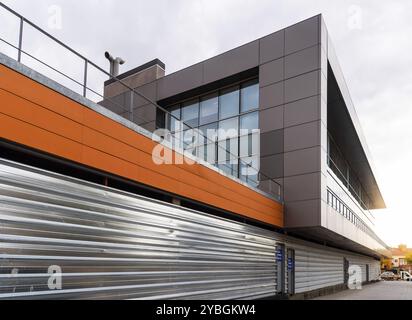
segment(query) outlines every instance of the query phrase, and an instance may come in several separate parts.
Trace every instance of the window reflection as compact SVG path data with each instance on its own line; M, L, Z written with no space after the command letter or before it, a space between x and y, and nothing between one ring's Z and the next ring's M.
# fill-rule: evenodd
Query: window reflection
M229 118L235 116L239 114L239 101L240 97L239 92L239 86L236 86L231 88L227 89L221 91L220 98L220 119L224 119Z
M241 94L241 112L245 112L253 110L258 108L259 104L259 86L257 81L253 81L242 85Z
M217 166L227 174L235 176L252 185L258 185L258 171L260 163L259 114L256 110L259 105L259 85L257 80L252 80L238 85L229 87L174 106L170 108L171 112L177 119L181 119L186 125L179 124L176 119L168 119L168 129L175 132L176 140L181 139L182 148L209 163ZM190 127L196 129L194 132Z
M197 100L195 100L183 104L182 107L182 121L187 125L191 127L197 127L199 122L199 104Z
M201 125L217 121L218 119L218 104L219 102L217 93L215 93L207 96L201 99L200 106L200 125Z

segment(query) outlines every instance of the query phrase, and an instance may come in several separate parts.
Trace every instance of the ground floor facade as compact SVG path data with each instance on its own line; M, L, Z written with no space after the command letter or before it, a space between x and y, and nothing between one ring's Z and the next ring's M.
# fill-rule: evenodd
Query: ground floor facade
M380 262L374 258L328 247L288 236L283 233L252 225L248 223L223 218L84 181L5 160L0 160L0 236L2 240L0 275L1 283L0 299L170 299L253 299L315 294L329 288L344 288L349 276L349 267L354 264L360 267L363 282L377 281L380 271Z
M339 292L328 296L324 296L316 298L318 300L412 300L412 283L404 281L381 281L381 282L370 285L363 286L361 290L348 290Z

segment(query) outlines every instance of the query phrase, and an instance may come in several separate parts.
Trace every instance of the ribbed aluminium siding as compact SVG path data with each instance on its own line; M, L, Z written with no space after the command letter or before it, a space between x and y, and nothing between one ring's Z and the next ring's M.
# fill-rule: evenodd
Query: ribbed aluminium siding
M0 299L21 298L80 299L247 299L271 296L276 293L277 278L276 245L285 244L287 248L295 249L295 287L297 294L344 283L343 259L348 259L351 264L370 265L370 280L376 279L379 274L379 262L370 258L300 240L246 224L225 219L71 178L3 160L0 160ZM47 284L49 277L47 270L52 264L62 267L63 277L62 290L49 291Z
M261 229L170 205L92 184L0 160L0 298L31 298L144 299L173 298L186 299L231 299L269 296L275 294L276 274L274 254L275 240L272 233ZM62 290L49 291L47 285L48 276L47 271L50 265L62 266L63 282Z
M362 282L370 281L374 281L378 279L380 274L380 262L372 259L360 256L355 256L353 255L348 257L348 258L350 265L357 265L361 267L362 273ZM369 279L365 278L367 277L367 264L369 267Z
M340 254L324 250L319 250L305 246L299 245L295 245L296 285L296 293L301 293L314 290L325 287L337 285L343 283L343 260Z

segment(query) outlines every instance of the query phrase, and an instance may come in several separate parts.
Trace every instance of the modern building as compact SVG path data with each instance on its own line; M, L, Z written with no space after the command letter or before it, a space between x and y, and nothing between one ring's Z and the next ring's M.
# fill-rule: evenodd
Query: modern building
M84 82L78 80L75 90L28 65L24 59L29 53L22 49L21 38L14 47L16 56L0 54L0 236L2 240L0 251L0 298L220 299L261 298L301 295L310 296L346 288L354 264L362 270L350 278L368 282L376 280L380 272L380 258L387 255L388 248L375 232L373 210L386 208L376 180L369 151L322 16L319 15L167 76L164 64L158 59L100 83L104 93L96 99L96 91L90 88L91 74L88 67L98 67L62 43L65 48L85 62ZM53 291L48 285L51 268L62 272L62 286ZM151 135L157 129L170 129L172 133L161 145ZM24 23L30 22L1 5ZM222 137L220 129L229 129L230 134ZM160 145L163 152L153 153Z

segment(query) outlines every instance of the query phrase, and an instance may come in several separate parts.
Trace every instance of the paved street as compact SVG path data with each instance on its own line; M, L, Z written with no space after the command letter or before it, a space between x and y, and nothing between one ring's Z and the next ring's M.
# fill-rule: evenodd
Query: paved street
M335 294L323 297L317 298L314 300L412 300L412 282L400 281L381 281L381 282L364 286L363 286L362 290L348 290Z

